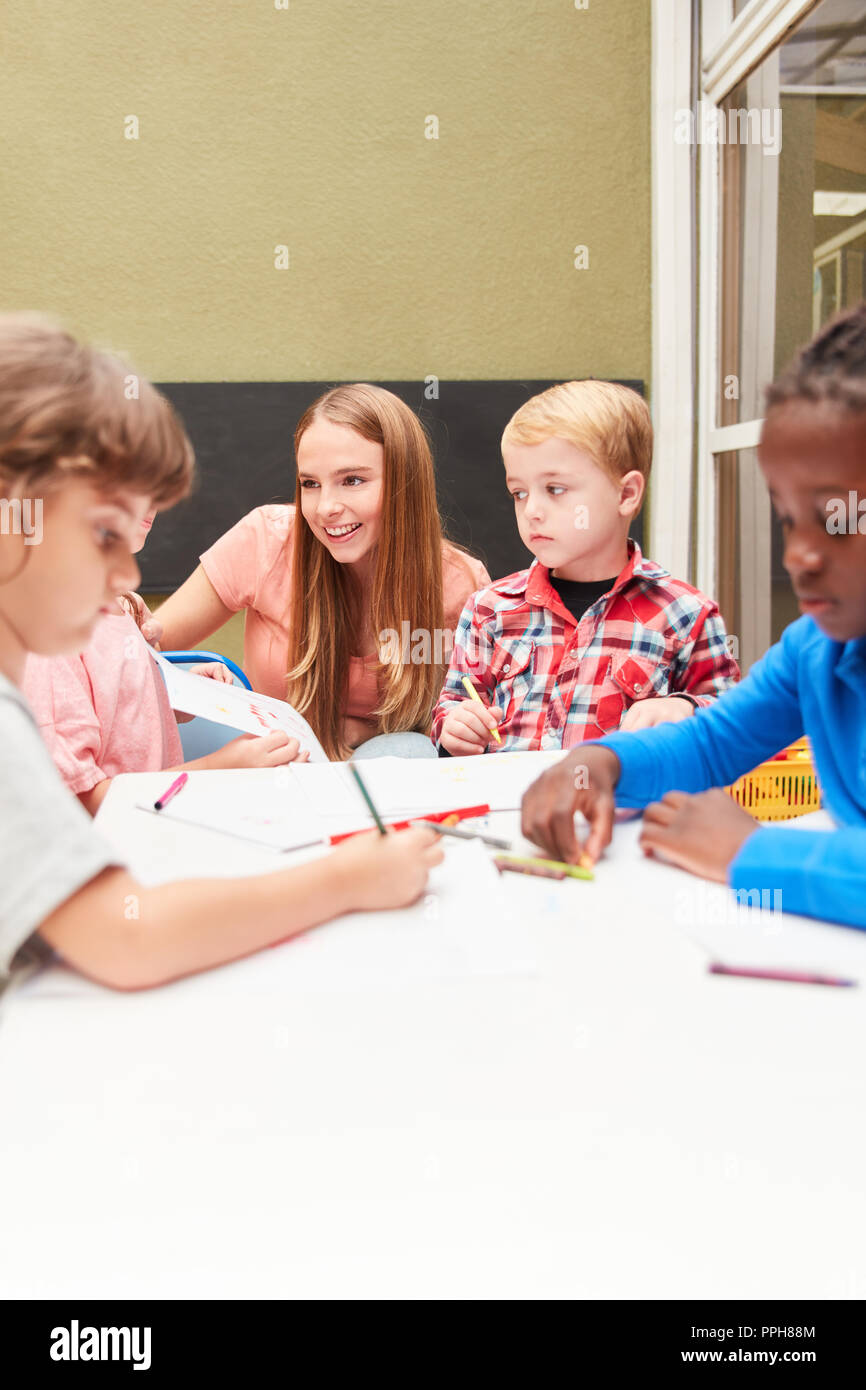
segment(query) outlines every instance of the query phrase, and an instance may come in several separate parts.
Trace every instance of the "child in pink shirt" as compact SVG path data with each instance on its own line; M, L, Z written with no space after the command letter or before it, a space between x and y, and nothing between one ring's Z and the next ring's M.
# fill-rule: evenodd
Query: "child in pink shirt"
M164 682L134 619L126 613L102 617L87 648L80 654L56 657L28 656L22 687L55 763L68 787L83 799L98 786L119 773L158 770L183 763L181 741Z
M85 651L70 656L27 656L22 687L52 758L67 785L94 815L116 774L157 770L181 767L204 769L278 765L298 756L297 742L280 733L260 737L245 734L203 758L185 765L176 717L170 706L165 685L132 610L132 597L119 600L124 611L102 616ZM193 668L197 673L231 683L229 670L217 662ZM142 521L140 551L154 516L150 514Z

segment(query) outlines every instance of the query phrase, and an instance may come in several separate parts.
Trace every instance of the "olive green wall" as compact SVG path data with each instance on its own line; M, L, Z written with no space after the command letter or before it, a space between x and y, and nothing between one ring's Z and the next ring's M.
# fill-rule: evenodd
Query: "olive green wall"
M813 211L813 192L818 186L814 160L815 102L801 97L781 97L783 144L779 165L777 263L774 371L778 373L791 361L796 351L812 337L812 294L813 254L816 238ZM835 181L826 186L836 188Z
M650 0L590 0L583 11L570 0L292 0L285 11L269 0L152 0L133 6L109 0L4 0L0 126L3 130L2 300L4 308L38 307L57 313L77 331L122 350L157 381L379 379L605 376L645 379L650 375ZM589 248L589 270L574 269L574 246ZM274 268L274 247L289 246L289 269ZM140 120L139 140L124 138L124 119ZM439 119L439 140L425 139L425 119Z

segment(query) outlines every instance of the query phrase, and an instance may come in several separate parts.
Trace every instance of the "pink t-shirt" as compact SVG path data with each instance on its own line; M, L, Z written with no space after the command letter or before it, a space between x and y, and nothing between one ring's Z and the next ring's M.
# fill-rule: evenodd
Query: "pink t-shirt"
M282 699L286 698L287 629L291 584L291 559L290 538L295 512L294 504L273 504L260 507L247 514L200 557L204 571L222 603L234 613L245 608L244 666L254 690ZM454 631L468 596L491 582L482 562L457 550L446 542L443 546L443 591L445 628ZM378 702L376 661L351 656L346 716L369 720Z
M27 656L22 688L54 761L70 790L84 794L102 781L122 773L161 770L184 761L180 738L162 677L134 620L126 614L102 616L86 649L80 655L59 657Z

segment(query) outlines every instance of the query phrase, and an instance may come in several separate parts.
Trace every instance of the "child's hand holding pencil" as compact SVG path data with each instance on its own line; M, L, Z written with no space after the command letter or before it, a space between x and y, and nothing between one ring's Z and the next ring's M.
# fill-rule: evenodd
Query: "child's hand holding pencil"
M503 717L503 712L496 707L487 707L469 679L465 677L463 682L470 696L454 705L444 721L440 738L441 743L452 756L470 756L485 751L491 739L501 746L502 740L497 727Z
M442 862L444 855L441 841L433 830L420 827L382 834L377 829L357 835L345 841L333 851L328 861L333 867L334 883L340 886L345 911L405 907L416 901L425 892L429 870Z
M331 860L346 892L352 893L347 906L356 910L407 906L419 898L426 886L429 869L442 862L444 852L433 830L419 826L399 831L388 831L357 765L350 760L348 766L363 801L376 826L376 831L355 836L339 845Z

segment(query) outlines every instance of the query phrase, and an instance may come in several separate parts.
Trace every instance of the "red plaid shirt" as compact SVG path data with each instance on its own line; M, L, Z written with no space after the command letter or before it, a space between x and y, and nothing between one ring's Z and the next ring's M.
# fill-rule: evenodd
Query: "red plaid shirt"
M566 748L618 729L625 711L637 700L686 693L703 706L739 679L739 670L729 651L724 625L715 602L643 556L637 544L629 541L629 561L610 590L576 622L550 582L548 569L535 560L529 569L511 575L474 594L461 614L446 682L433 714L432 737L438 745L444 720L452 706L467 696L461 677L468 675L486 704L498 707L505 715L499 726L503 749L492 739L488 752Z

